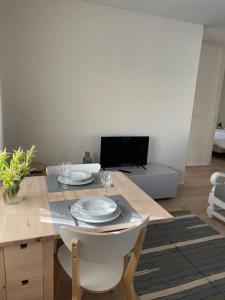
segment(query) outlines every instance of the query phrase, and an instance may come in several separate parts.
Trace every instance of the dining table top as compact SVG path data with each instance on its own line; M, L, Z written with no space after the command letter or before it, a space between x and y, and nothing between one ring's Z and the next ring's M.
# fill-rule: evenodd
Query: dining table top
M0 229L0 247L8 244L12 244L21 241L25 241L35 239L43 239L55 237L57 235L54 229L50 208L50 203L54 201L70 200L74 200L89 196L109 196L119 195L123 196L126 200L138 213L142 217L150 216L150 222L161 222L169 221L174 217L168 212L134 183L125 175L122 173L117 171L115 172L111 172L112 176L113 186L106 190L104 187L94 189L89 187L79 190L63 190L55 192L48 192L46 180L46 176L34 176L25 178L21 183L21 193L24 197L23 201L17 204L9 205L2 200L3 188L0 188L0 194L1 198L0 203L0 220L1 224ZM129 224L120 224L109 226L107 226L107 231L120 230L134 225L134 223ZM106 228L103 226L96 230L105 232Z

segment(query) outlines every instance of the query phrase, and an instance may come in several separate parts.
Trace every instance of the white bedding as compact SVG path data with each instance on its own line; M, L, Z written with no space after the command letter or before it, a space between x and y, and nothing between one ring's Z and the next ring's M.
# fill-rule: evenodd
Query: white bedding
M219 152L221 151L217 151L215 150L218 146L221 150L225 151L225 129L216 129L214 135L214 146L217 146L215 147L214 147L214 151Z

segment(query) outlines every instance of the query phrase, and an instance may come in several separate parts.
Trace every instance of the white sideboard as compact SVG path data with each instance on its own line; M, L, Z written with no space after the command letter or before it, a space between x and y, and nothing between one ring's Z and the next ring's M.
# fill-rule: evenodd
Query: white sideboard
M172 168L161 164L153 163L149 163L145 166L146 170L140 166L135 166L112 168L107 168L107 170L124 170L132 173L123 173L126 175L134 182L144 191L148 194L154 199L172 198L176 196L177 192L178 185L180 181L180 173Z

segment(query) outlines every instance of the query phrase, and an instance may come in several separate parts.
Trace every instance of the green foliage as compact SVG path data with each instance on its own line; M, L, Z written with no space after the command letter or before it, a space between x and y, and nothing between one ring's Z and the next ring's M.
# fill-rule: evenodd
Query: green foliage
M32 146L31 148L26 151L20 148L18 150L14 150L12 154L7 152L6 149L5 150L0 152L0 179L5 189L8 190L13 189L15 185L18 185L30 172L30 167L33 159L37 151L36 152L35 146ZM11 160L10 158L11 155Z

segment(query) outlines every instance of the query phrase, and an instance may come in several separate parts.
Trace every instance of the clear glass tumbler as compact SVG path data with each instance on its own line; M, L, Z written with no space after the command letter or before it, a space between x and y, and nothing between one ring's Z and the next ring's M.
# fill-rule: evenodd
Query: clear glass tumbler
M63 178L64 184L64 188L67 188L66 179L70 177L71 169L71 163L69 162L62 162L61 165L61 174Z
M109 172L104 171L100 172L100 179L102 184L105 189L106 193L106 195L110 186L111 188L112 182L112 176L110 172Z

